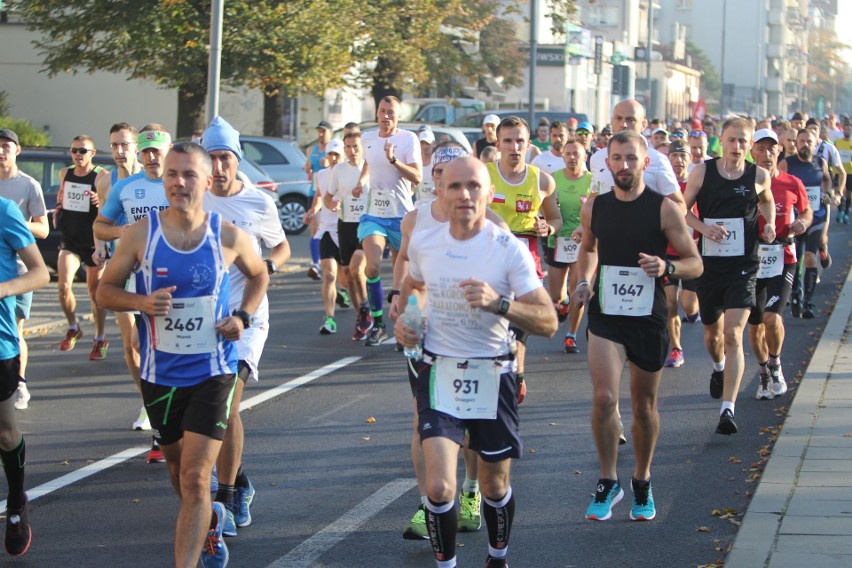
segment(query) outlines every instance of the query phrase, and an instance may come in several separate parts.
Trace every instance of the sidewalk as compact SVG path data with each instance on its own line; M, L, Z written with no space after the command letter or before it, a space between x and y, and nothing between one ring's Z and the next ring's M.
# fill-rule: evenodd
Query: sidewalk
M852 271L850 271L835 307L802 380L730 552L724 564L725 568L774 568L801 567L814 568L852 566L852 335Z

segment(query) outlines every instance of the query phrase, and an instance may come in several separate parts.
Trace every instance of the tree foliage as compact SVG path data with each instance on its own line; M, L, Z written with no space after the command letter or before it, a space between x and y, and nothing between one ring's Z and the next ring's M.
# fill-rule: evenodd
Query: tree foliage
M718 71L710 59L703 50L691 41L687 39L686 44L686 53L692 58L692 67L702 73L701 80L701 97L704 99L710 113L714 114L719 112L719 99L721 92L721 79Z
M823 28L814 28L809 33L808 39L810 83L809 87L811 108L815 108L818 97L822 96L828 104L825 108L837 111L842 108L842 101L851 94L848 79L852 70L844 55L850 47L839 40L834 30Z
M49 146L51 142L50 136L46 132L35 127L27 120L23 119L15 119L7 115L0 114L0 129L9 129L14 131L18 136L21 146L32 147L38 147Z

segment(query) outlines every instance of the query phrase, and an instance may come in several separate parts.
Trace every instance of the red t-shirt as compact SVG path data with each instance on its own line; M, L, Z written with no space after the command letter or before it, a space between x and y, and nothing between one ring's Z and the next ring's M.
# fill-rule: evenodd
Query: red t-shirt
M771 190L775 203L776 214L775 225L775 231L778 239L785 239L790 233L790 226L795 219L794 210L800 213L806 210L808 206L807 194L803 183L796 177L778 170L778 176L771 178ZM784 264L796 263L795 247L791 244L785 247ZM759 230L761 235L766 222L762 215L759 215Z
M668 244L666 253L668 257L669 256L675 257L678 256L677 251L675 251L671 244ZM679 186L682 193L685 192L687 181L678 181ZM696 243L698 243L699 234L697 231L693 231L693 237ZM693 207L693 212L696 217L698 217L698 209L696 203Z

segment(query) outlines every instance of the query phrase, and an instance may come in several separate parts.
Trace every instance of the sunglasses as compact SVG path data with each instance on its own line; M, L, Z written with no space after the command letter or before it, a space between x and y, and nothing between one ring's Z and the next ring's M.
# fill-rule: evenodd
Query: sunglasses
M91 149L83 148L70 148L70 150L69 150L71 154L81 154L85 155L91 151Z
M703 131L697 130L699 131L691 131L689 134L689 138L707 137L705 136L707 136L705 132Z
M673 139L677 138L678 139L683 138L683 134L681 133L673 133L669 136Z

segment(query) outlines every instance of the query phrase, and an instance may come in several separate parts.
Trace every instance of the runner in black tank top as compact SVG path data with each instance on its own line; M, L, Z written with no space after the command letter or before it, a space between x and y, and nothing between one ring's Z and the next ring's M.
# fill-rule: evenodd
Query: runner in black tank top
M95 181L102 169L96 166L88 173L82 176L75 175L74 168L69 168L64 177L63 207L57 214L60 233L60 249L68 250L78 255L81 261L88 266L96 266L92 256L95 245L92 227L98 213L98 208L91 200L91 193L95 191Z
M579 279L571 302L589 303L588 357L594 392L592 418L593 433L601 465L601 474L594 499L586 511L586 518L602 521L610 518L613 506L624 496L616 467L619 438L618 391L625 360L630 362L630 381L634 412L633 428L635 464L632 477L633 501L629 515L631 519L646 521L654 518L656 513L650 482L652 457L659 429L659 416L656 409L657 390L668 347L666 324L667 311L663 286L664 275L693 278L701 274L701 260L679 206L647 187L643 180L643 172L648 164L646 143L640 134L624 130L612 138L609 144L608 164L616 186L613 191L586 202L581 211L583 238L576 267ZM665 260L668 241L681 258L673 262ZM589 281L597 273L592 301Z
M737 117L724 122L721 138L722 157L699 164L689 176L685 192L688 224L701 234L700 247L705 270L697 282L700 315L704 326L705 346L714 364L709 387L711 398L724 398L716 433L730 435L737 432L734 416L735 404L744 368L742 337L750 310L755 306L755 291L757 270L758 210L767 222L760 238L770 243L775 240L775 206L770 189L770 177L766 170L747 163L745 158L751 147L755 133L750 121ZM697 203L702 220L698 219L690 210ZM756 133L763 136L766 130ZM726 353L729 359L726 367Z

